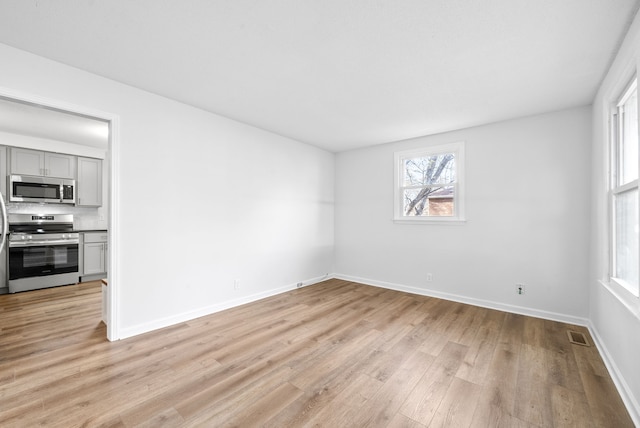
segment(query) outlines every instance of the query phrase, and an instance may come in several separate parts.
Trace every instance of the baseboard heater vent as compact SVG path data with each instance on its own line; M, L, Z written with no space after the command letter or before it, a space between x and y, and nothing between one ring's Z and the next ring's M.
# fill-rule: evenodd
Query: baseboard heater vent
M583 346L590 346L590 345L586 337L583 333L569 330L567 332L569 339L570 343Z

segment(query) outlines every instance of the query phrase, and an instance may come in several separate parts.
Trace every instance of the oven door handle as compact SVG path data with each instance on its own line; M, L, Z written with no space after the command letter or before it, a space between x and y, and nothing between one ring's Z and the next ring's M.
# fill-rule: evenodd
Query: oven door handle
M79 244L79 239L62 239L60 240L53 240L31 241L9 241L9 248L24 247L51 246L52 245L64 245L66 244L71 245L75 245Z
M2 228L0 242L0 253L2 252L6 243L8 231L8 224L7 211L4 199L1 193L0 196L0 208L2 212Z

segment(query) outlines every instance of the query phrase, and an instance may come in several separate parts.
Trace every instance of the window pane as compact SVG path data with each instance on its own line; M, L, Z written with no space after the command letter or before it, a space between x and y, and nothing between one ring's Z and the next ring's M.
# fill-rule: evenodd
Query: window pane
M404 199L403 204L404 209L403 211L405 216L452 216L455 214L454 205L455 186L440 186L438 187L427 187L419 189L405 189L403 195Z
M622 106L623 111L622 130L620 145L620 185L626 184L638 178L638 107L637 92L635 89Z
M638 188L616 195L615 200L615 239L616 243L615 254L615 277L622 279L637 289L639 276L639 235L638 212Z
M443 154L406 159L403 161L404 175L404 186L420 186L434 184L447 184L456 182L455 153L446 153Z

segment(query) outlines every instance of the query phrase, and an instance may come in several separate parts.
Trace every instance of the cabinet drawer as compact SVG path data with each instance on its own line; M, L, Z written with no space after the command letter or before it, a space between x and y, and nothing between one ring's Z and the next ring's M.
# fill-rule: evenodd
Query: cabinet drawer
M86 243L107 242L108 238L108 236L107 232L90 232L88 233L84 233L84 243Z

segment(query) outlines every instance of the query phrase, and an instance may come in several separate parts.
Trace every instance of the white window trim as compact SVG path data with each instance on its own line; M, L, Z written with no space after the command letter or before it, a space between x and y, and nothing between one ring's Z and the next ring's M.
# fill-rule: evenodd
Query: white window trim
M619 106L625 102L635 88L637 90L637 78L635 75L629 83L625 85L624 89L621 94L610 107L609 158L610 168L608 190L608 218L609 244L609 260L608 277L605 285L616 297L628 306L635 300L637 306L640 296L640 287L637 289L626 281L613 275L616 262L615 258L616 254L615 221L615 196L639 187L639 183L637 179L623 185L619 185L618 175L620 167L619 140L619 132L621 125L622 117L619 116Z
M455 142L446 144L426 146L419 149L395 152L394 157L394 214L393 221L396 223L413 224L461 224L466 221L465 214L465 142ZM403 208L404 206L403 200L404 196L401 190L404 180L404 171L402 167L402 162L406 159L414 158L424 156L428 156L444 153L455 153L456 159L456 182L454 196L454 206L455 214L452 216L423 216L417 217L405 216Z

